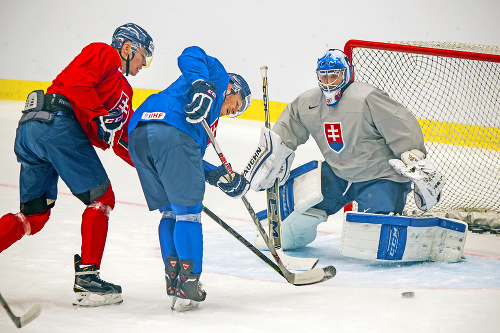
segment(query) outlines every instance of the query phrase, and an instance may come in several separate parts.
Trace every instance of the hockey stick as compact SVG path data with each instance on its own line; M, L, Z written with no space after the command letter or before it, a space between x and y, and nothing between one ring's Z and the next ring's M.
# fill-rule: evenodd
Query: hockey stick
M299 258L286 255L283 251L282 246L281 221L280 211L279 188L279 181L277 178L271 188L266 189L267 203L267 212L269 231L269 237L285 266L290 269L299 270L307 270L315 267L319 259L317 258ZM265 120L265 125L267 129L271 129L268 96L268 91L267 66L260 67L262 76L262 83Z
M220 218L214 213L205 206L203 206L203 211L218 224L227 231L241 243L250 250L262 260L266 263L278 273L283 276L283 274L278 266L270 259L263 253L249 242L241 235Z
M38 304L33 305L30 310L20 317L15 316L15 315L11 310L10 308L1 294L0 295L0 302L14 323L15 323L16 327L20 328L26 325L32 321L40 315L41 311L41 306Z
M288 282L297 285L304 285L318 283L329 279L335 276L336 272L335 267L331 266L328 266L324 268L316 268L300 273L293 273L288 270L282 262L280 257L272 245L254 210L244 195L241 198L259 232L267 245L283 275ZM232 169L222 152L218 144L205 119L203 119L202 124L217 154L229 173L229 175L233 173Z

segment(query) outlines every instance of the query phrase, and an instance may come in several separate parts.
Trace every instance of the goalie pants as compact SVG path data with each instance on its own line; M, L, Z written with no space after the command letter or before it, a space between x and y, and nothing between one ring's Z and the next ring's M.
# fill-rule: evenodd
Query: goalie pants
M141 122L129 133L129 148L130 156L136 168L148 206L151 211L158 209L162 212L162 218L158 229L163 261L170 256L192 261L195 265L191 273L202 273L203 240L201 220L202 202L205 190L205 180L201 150L195 139L181 130L166 123L157 121L149 122Z
M325 160L322 165L321 186L324 200L314 207L323 210L329 215L334 214L342 209L346 205L356 200L358 206L358 211L376 214L388 214L392 212L397 214L401 214L406 203L406 198L411 189L411 182L400 183L384 179L377 179L355 183L351 183L337 176Z
M57 188L59 176L64 181L74 195L78 195L88 193L92 190L109 181L105 170L89 139L74 116L65 114L56 114L52 123L32 121L20 125L17 129L14 150L21 166L20 177L20 205L26 207L34 200L41 203L18 214L6 214L0 220L0 252L7 248L25 235L33 235L42 229L49 218L51 205L45 207L45 200L35 200L42 198L53 200L57 199ZM95 264L99 268L107 235L109 211L114 208L115 200L111 185L106 185L98 193L97 198L92 198L82 216L81 232L82 236L82 264Z

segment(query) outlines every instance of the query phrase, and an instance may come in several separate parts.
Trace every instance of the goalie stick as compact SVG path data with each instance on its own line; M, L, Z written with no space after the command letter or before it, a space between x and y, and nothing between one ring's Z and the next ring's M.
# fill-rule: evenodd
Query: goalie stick
M336 271L334 266L329 266L322 268L316 268L303 272L297 273L293 273L288 270L281 260L280 256L274 248L271 243L255 212L244 194L241 198L260 234L267 245L271 254L275 259L278 266L282 274L289 283L296 285L305 285L312 284L328 280L335 276ZM233 173L232 169L222 152L210 128L205 119L200 123L202 124L215 150L221 161L226 168L230 175Z
M279 192L279 180L276 179L273 186L267 189L266 188L267 206L267 211L269 231L269 236L276 250L284 264L288 269L299 270L307 270L315 267L319 259L317 258L299 258L286 255L283 251L282 246L281 222ZM265 120L265 126L267 129L271 129L268 96L268 91L267 66L260 67L262 76L262 83Z
M12 311L1 294L0 295L0 302L12 320L16 326L16 327L20 328L26 325L35 319L40 315L41 311L41 306L38 304L33 305L30 310L28 310L25 314L20 317L17 317Z

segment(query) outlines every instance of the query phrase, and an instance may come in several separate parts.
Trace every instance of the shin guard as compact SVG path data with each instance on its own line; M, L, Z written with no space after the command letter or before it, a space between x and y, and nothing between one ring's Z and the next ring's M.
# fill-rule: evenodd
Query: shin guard
M111 186L110 186L104 195L97 199L86 208L82 216L81 234L82 238L81 257L83 265L96 265L99 270L102 258L106 241L108 228L109 215L115 204L115 198Z
M178 220L180 216L177 216L178 219L175 224L174 235L175 245L179 259L184 259L192 261L194 265L192 269L192 273L201 273L202 271L203 243L202 224L198 222Z

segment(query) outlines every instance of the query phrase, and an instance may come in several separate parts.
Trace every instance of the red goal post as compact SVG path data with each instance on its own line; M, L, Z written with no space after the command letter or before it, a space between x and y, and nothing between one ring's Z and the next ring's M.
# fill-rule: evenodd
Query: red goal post
M432 42L396 42L386 43L357 40L351 40L346 43L344 50L353 63L356 81L367 82L385 91L393 98L405 105L416 117L421 125L429 157L448 180L443 192L442 200L430 211L444 213L457 211L461 212L482 211L500 213L500 94L500 47L471 44ZM407 210L416 210L412 194L408 196Z

